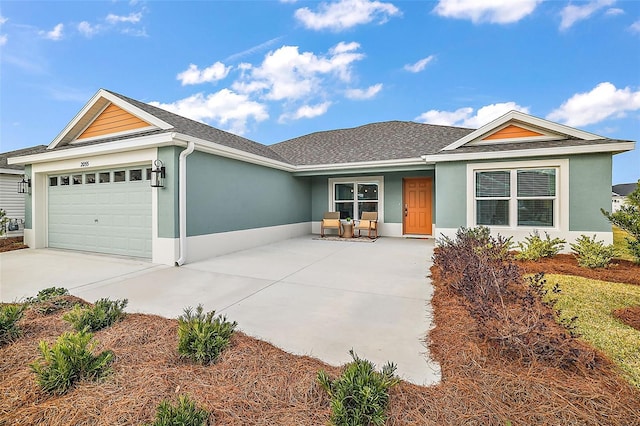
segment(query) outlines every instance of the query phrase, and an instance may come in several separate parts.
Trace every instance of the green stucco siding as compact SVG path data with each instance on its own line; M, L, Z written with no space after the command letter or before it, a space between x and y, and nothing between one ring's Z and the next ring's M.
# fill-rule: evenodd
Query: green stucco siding
M321 221L325 212L328 211L329 194L328 183L328 177L313 177L311 184L311 197L312 219L314 221Z
M462 162L453 162L449 163L440 163L436 165L435 176L435 191L439 196L435 204L436 218L436 228L457 228L462 226L466 226L466 205L467 199L466 178L466 163Z
M24 196L25 207L24 212L25 210L24 217L24 229L32 229L32 197L31 193L25 193ZM31 175L32 167L31 165L26 165L24 169L24 174L34 182Z
M311 220L311 186L309 178L293 176L287 172L195 151L187 159L187 236L193 236L248 229L307 222Z
M570 193L569 230L581 232L611 232L611 225L600 211L601 207L609 212L611 208L612 162L612 156L608 153L602 154L590 154L571 156L569 160L569 189Z
M164 163L166 171L165 186L157 189L158 199L158 235L162 238L177 238L179 235L179 208L178 197L179 175L179 154L184 148L173 146L158 148L158 158Z

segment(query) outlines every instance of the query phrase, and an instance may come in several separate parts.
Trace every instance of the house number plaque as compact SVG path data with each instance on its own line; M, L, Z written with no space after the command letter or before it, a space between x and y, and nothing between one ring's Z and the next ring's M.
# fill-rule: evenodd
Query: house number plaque
M80 163L80 167L88 167L89 165L89 161L81 161Z

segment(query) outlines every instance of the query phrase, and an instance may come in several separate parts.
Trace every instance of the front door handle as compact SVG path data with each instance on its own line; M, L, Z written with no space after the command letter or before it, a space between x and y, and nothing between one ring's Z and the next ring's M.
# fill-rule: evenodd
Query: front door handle
M408 216L408 206L409 205L405 204L404 209L404 215L405 217Z

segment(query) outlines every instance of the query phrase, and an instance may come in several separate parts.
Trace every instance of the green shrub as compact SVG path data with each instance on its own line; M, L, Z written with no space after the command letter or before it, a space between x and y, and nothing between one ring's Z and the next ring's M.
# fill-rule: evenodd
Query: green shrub
M27 305L19 304L8 304L0 306L0 345L10 342L21 335L21 331L17 324L17 323L21 318Z
M111 301L107 297L99 300L91 307L81 307L76 305L71 311L63 315L64 320L72 324L74 328L78 331L86 330L92 332L108 327L120 320L126 315L123 311L128 302L128 299Z
M206 410L198 408L195 403L187 395L180 395L177 405L173 405L167 400L161 402L158 406L156 412L156 420L149 426L203 426L207 425L209 414Z
M545 232L545 239L542 239L537 231L533 231L532 234L525 238L525 242L518 243L521 252L515 256L520 260L531 260L535 261L545 257L552 257L558 254L564 247L566 240L559 238L555 238L551 239L549 235Z
M455 240L443 235L437 242L437 246L442 246L461 245L472 248L478 254L485 254L491 258L497 260L505 260L510 256L509 252L513 247L512 237L506 238L499 235L495 238L491 236L489 228L484 226L478 226L473 228L462 227L457 230Z
M58 338L55 344L50 347L45 341L40 341L39 347L42 357L31 364L32 371L36 374L38 383L43 390L52 394L64 394L76 381L84 379L96 380L103 377L109 373L109 366L114 356L112 351L105 351L96 356L92 353L97 343L92 340L93 334L83 331L76 333L65 333Z
M394 375L396 368L395 364L389 363L382 368L382 372L375 371L375 367L369 360L360 359L351 349L350 354L354 361L346 365L343 374L332 382L324 371L318 372L317 380L328 394L331 400L331 422L335 425L384 425L386 418L385 411L388 405L390 388L398 383L399 379Z
M582 235L576 240L576 242L569 245L577 259L579 265L583 267L592 268L602 268L607 266L616 255L616 251L613 245L605 245L603 241L596 241L595 234L592 238Z
M219 316L214 318L215 310L204 314L202 305L198 305L194 314L191 307L186 308L183 315L178 318L179 323L178 334L179 339L178 350L181 355L194 361L201 364L205 364L214 363L218 358L224 349L228 346L231 337L237 324L235 321L232 323L227 321L225 316Z
M30 297L25 300L25 302L32 305L32 309L41 314L46 315L75 305L76 303L68 299L69 292L66 288L60 287L60 288L53 286L39 291L35 297Z

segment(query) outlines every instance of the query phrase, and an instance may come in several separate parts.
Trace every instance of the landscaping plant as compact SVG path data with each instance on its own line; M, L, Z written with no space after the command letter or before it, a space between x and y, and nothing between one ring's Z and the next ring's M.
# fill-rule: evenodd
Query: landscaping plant
M202 305L198 305L194 313L191 307L186 308L183 315L178 318L179 325L178 330L178 350L181 355L194 361L201 364L205 364L214 363L218 358L222 352L228 345L237 323L227 321L225 316L215 316L215 310L204 314Z
M68 308L76 304L75 302L68 300L69 292L66 288L60 287L59 288L54 286L39 291L35 297L30 297L25 300L26 303L32 305L32 309L41 314L47 315L60 310Z
M394 374L397 367L392 363L388 363L383 367L381 372L377 372L373 364L369 361L358 357L352 349L349 353L354 360L346 365L341 376L332 381L326 373L322 370L318 372L317 380L328 394L331 400L331 422L336 426L377 425L383 425L386 420L385 411L388 405L390 388L400 382Z
M595 234L592 238L582 235L575 242L570 244L572 250L577 259L579 265L583 267L592 268L600 268L607 267L616 254L616 251L613 245L605 245L603 241L596 241Z
M93 350L97 344L93 339L93 334L83 331L75 333L65 333L59 337L55 343L50 346L44 341L40 341L39 347L42 357L31 364L32 371L36 374L37 382L44 391L53 394L65 394L75 382L84 379L95 380L103 377L109 373L109 365L114 357L113 351L104 351L97 355L93 355Z
M17 323L21 318L25 310L26 306L22 304L7 304L0 306L0 346L12 341L21 335L21 331L17 324Z
M638 184L635 190L627 196L627 202L616 212L611 213L601 209L602 212L612 224L627 232L630 236L626 238L628 248L634 258L636 263L640 263L640 180L638 180Z
M517 260L531 260L536 261L542 258L555 256L564 248L564 244L566 244L566 240L559 238L555 238L551 239L549 235L545 232L545 239L541 238L537 230L535 230L527 237L525 237L525 242L518 243L521 252L516 255Z
M149 426L206 426L208 422L209 413L205 410L197 407L195 403L186 395L180 395L176 406L172 405L170 401L166 400L162 401L158 406L156 412L156 420Z
M124 318L125 314L123 310L128 303L128 299L112 301L106 297L95 302L94 306L85 307L81 307L77 305L70 311L63 315L64 320L72 324L74 328L78 331L86 330L92 332L111 326L116 322Z
M0 236L4 235L5 231L5 225L9 220L6 216L6 211L2 209L0 209Z

